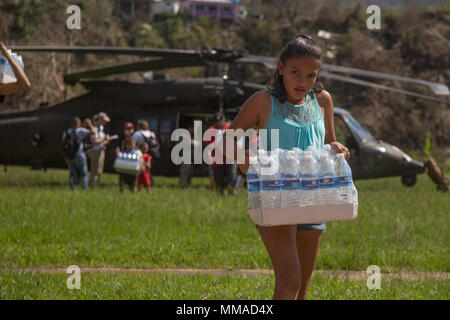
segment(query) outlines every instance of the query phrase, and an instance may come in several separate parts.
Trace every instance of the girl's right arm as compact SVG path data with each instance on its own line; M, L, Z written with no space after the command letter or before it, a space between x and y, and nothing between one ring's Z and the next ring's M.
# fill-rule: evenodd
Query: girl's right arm
M266 90L264 90L255 93L245 101L236 117L235 118L229 128L234 130L241 129L245 131L248 129L256 126L258 129L263 128L265 124L261 123L262 117L267 111L266 109L267 105L267 100L270 99L269 94Z
M6 46L0 41L0 51L4 57L6 57L10 64L15 76L17 81L13 83L8 83L0 85L0 95L5 95L17 93L24 90L31 88L30 82L27 77L25 73L22 69L10 55L7 50Z
M245 101L239 112L230 126L229 129L235 129L233 130L241 129L245 132L247 130L251 128L255 128L260 129L264 127L267 120L267 112L270 116L270 111L268 113L268 109L270 98L269 94L267 90L263 90L255 93ZM247 172L249 164L249 154L248 149L245 153L245 164L239 164L240 171L244 174ZM237 155L234 151L234 157L236 161ZM234 150L236 151L237 147L235 142ZM227 146L224 146L225 151Z

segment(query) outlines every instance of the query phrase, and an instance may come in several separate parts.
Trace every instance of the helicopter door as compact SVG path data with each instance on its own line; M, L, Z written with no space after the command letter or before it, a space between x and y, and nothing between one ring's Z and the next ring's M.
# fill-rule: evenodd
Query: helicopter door
M335 129L336 137L337 141L345 145L348 149L351 155L348 162L352 170L353 177L358 179L358 176L361 176L362 172L360 172L361 165L360 164L360 147L358 143L353 134L348 127L340 114L335 114Z

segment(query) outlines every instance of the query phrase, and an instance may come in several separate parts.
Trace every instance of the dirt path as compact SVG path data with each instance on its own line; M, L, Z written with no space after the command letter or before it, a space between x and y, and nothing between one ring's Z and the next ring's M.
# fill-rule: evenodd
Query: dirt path
M81 268L81 273L91 273L100 272L119 273L123 272L140 273L150 273L181 274L185 275L204 274L216 275L221 276L225 275L238 276L250 276L273 275L273 270L255 269L169 269L148 269L126 268ZM381 279L422 280L428 278L432 279L445 280L450 278L450 272L409 272L387 273L381 272ZM370 275L363 271L323 270L314 271L314 274L318 274L333 278L343 279L347 278L353 280L366 280ZM7 269L0 269L0 272L20 272L43 273L66 273L66 269L60 268L32 268L14 269L11 268Z

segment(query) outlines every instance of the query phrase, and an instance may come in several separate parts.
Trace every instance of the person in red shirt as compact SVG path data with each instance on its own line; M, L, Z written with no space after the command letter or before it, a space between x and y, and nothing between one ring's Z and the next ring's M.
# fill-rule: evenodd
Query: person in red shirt
M143 155L143 163L142 170L139 175L138 177L137 188L138 193L142 188L143 187L149 192L151 185L150 173L151 163L152 158L150 154L147 153L149 147L147 143L143 142L140 147L140 149Z
M216 188L222 195L225 188L228 190L229 194L233 194L234 190L234 182L236 178L237 172L237 168L236 164L226 164L226 158L223 154L221 163L217 163L214 161L215 157L215 150L212 150L211 155L213 162L210 166L213 172ZM229 126L225 121L225 116L221 113L216 113L214 117L214 125L213 125L207 129L213 129L220 130L223 135L225 131ZM211 140L205 142L207 145L214 142L216 137L212 135Z

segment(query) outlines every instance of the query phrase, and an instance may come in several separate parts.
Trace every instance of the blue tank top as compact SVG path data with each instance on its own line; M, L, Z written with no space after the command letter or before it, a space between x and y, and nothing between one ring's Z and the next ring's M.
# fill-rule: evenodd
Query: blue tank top
M318 101L312 88L306 95L304 104L295 105L287 101L281 104L271 93L271 113L270 118L264 129L279 129L279 148L289 150L295 147L306 150L308 146L313 146L317 149L323 149L325 136L325 130L324 119ZM267 130L267 150L272 150L271 139L271 130Z

